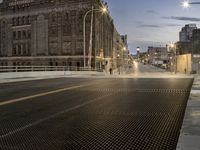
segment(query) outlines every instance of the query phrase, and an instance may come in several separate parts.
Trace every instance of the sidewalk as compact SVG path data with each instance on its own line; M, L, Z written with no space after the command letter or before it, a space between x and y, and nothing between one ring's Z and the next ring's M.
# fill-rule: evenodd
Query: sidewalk
M190 97L188 103L182 128L180 134L177 150L200 150L200 76L195 76L195 80L193 85Z
M105 73L101 72L89 71L47 71L45 72L18 72L4 73L0 73L0 83L20 82L23 81L37 80L46 79L62 78L73 77L82 77L80 78L87 77L98 77L105 76Z
M133 73L127 72L123 70L119 74L118 70L114 70L112 75L109 75L111 74L105 72L85 71L49 71L43 72L45 71L39 72L16 72L4 73L0 73L0 83L20 82L21 81L39 80L44 79L64 78L103 78L101 77L106 78L189 78L187 77L191 78L191 76L187 76L182 74L174 74L160 70L156 72L155 73L155 69L150 68L149 72L135 72Z

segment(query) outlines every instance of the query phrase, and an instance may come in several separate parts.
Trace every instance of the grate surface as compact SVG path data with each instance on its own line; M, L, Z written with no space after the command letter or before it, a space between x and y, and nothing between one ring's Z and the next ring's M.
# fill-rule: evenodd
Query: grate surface
M179 134L183 119L192 80L185 79L168 83L166 79L162 79L166 84L165 87L155 79L144 80L125 79L121 79L114 82L113 81L94 85L90 87L67 91L23 102L0 107L1 116L0 121L0 149L4 150L19 150L64 149L123 149L146 150L171 150L176 149ZM187 88L180 88L182 84L188 84ZM148 83L149 88L145 88L145 82ZM168 85L170 88L166 88L167 83Z

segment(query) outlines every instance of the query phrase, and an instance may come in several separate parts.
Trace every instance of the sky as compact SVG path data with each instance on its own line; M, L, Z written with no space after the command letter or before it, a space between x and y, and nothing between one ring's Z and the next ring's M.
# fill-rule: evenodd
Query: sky
M175 42L179 40L179 33L182 27L186 24L194 23L197 24L197 27L200 27L200 5L193 5L187 9L182 7L182 0L105 0L108 4L110 13L113 19L114 19L114 23L117 29L120 34L128 34L128 39L129 49L132 53L136 53L136 47L139 46L142 51L147 51L148 46L166 46L166 44ZM196 0L195 2L200 1L200 0Z

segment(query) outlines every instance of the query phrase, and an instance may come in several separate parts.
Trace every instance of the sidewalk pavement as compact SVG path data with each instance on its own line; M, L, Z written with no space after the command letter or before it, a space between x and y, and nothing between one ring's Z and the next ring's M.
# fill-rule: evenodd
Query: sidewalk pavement
M195 78L193 86L191 92L190 96L186 110L185 116L182 128L180 134L179 141L177 146L177 150L200 150L200 76L195 75Z
M106 75L106 74L102 72L88 71L45 71L47 72L41 71L43 72L16 72L4 73L0 73L0 83L5 83L16 82L27 81L34 80L49 79L60 78L77 77L77 78L79 77L83 78L84 77L88 77L88 76L92 78L93 77L101 77Z

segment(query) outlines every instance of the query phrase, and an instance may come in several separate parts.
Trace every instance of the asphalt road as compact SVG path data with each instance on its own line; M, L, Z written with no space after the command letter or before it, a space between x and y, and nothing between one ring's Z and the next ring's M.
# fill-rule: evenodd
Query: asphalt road
M4 150L47 150L51 149L55 150L60 149L128 149L141 150L145 149L158 150L175 149L176 147L183 118L192 83L192 79L177 79L173 78L167 79L141 79L137 78L131 79L122 78L118 79L93 79L63 78L61 79L54 79L0 84L0 149Z

